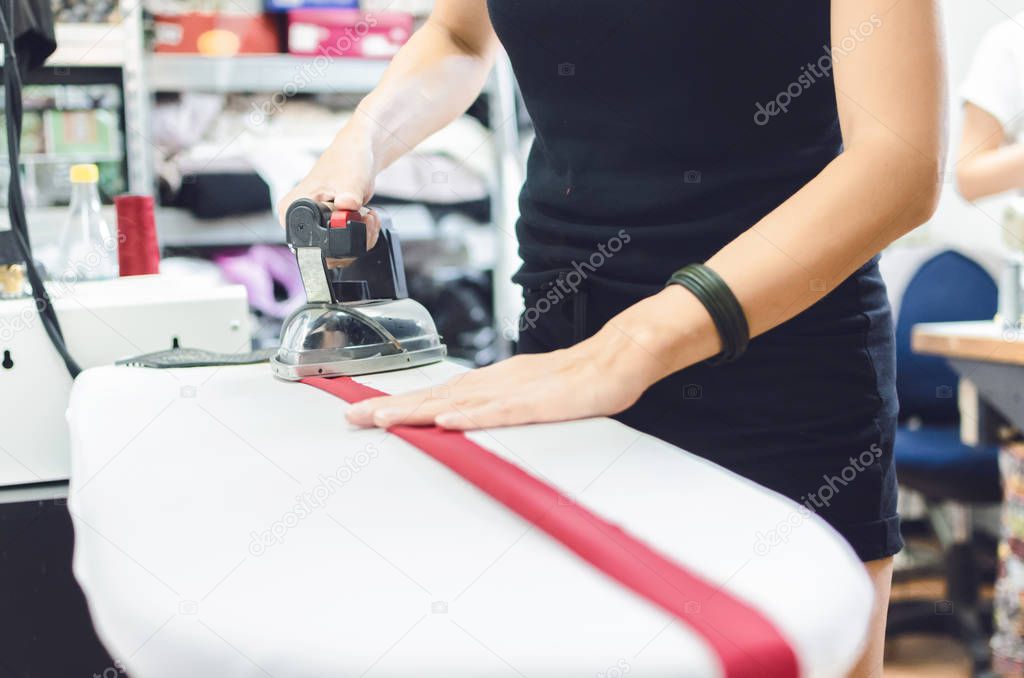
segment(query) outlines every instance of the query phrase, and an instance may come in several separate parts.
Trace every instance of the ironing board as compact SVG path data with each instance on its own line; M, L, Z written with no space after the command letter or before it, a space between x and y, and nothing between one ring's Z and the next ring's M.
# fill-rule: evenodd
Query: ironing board
M68 413L72 444L72 473L68 504L76 534L74 569L100 636L112 655L135 678L189 675L248 676L527 676L534 678L574 676L723 676L721 659L692 628L605 576L565 547L410 444L385 431L350 428L343 416L347 403L312 386L273 379L266 364L170 370L104 366L86 371L75 381ZM803 677L842 677L859 654L871 607L871 587L852 551L831 528L801 507L724 469L609 419L599 419L471 432L470 440L562 490L566 496L633 534L716 587L709 599L686 601L696 615L717 596L736 597L764 615L791 645ZM388 393L438 386L462 368L445 364L356 378L357 382ZM721 629L737 652L757 652L736 629Z

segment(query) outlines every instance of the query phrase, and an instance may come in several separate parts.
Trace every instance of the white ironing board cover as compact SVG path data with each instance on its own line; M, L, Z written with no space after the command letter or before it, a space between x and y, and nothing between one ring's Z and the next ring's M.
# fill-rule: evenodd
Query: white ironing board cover
M408 443L380 430L354 429L342 417L348 403L308 385L276 380L265 365L165 370L106 366L85 371L75 382L68 412L72 444L72 474L68 505L75 528L74 572L86 595L98 633L114 658L135 678L194 676L527 676L534 678L580 675L648 677L722 675L716 656L689 627L609 579L543 533ZM828 525L799 506L716 465L607 418L470 432L471 440L529 471L767 616L791 643L805 677L842 677L859 654L872 605L871 585L851 549ZM391 393L439 385L461 368L446 364L356 378L361 383Z

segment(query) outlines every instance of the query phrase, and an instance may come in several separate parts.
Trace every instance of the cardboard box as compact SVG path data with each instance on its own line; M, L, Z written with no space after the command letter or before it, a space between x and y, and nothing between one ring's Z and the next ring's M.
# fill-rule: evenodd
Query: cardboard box
M389 59L407 42L413 31L413 18L411 14L394 12L364 13L357 10L331 9L292 10L288 14L288 50L291 54L309 56L377 58Z
M282 12L299 9L320 9L337 8L357 9L359 6L359 0L265 0L265 7L267 12Z
M281 51L279 33L273 17L262 15L227 14L194 12L176 15L156 15L155 20L155 33L154 50L159 53L195 53L213 56L229 56L248 53L276 53Z

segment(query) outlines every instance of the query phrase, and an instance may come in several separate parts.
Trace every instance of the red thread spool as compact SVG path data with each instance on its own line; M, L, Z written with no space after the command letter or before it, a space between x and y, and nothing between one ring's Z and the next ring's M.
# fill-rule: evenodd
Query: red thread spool
M159 249L156 232L154 212L154 201L152 196L142 195L124 195L114 198L117 219L119 270L120 276L155 274L159 272Z

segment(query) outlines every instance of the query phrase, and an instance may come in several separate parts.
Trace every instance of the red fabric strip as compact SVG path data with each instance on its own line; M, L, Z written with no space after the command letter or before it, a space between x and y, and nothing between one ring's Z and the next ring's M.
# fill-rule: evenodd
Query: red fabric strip
M622 529L572 501L560 491L468 439L464 434L433 427L393 426L388 431L414 445L564 545L600 571L688 625L710 645L720 659L726 678L798 678L800 672L795 652L775 626L757 610L654 550ZM314 377L301 380L351 403L386 394L347 378Z

